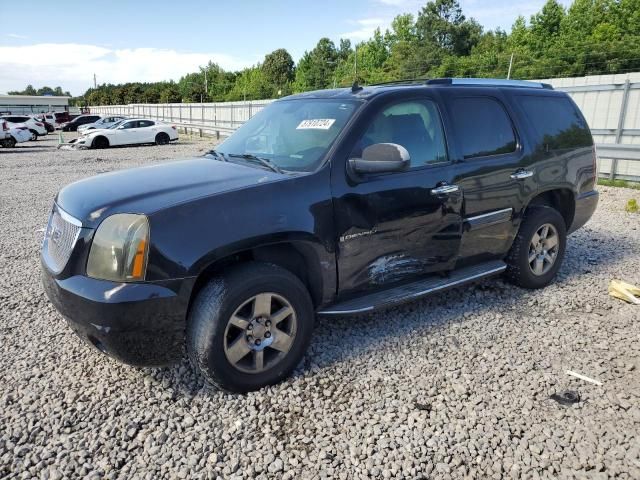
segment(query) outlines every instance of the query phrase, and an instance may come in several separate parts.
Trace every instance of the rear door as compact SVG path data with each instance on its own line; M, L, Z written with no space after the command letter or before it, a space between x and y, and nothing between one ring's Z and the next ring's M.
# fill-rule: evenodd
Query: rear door
M140 140L140 143L148 143L155 142L155 137L157 133L158 129L157 125L154 121L146 120L140 120L138 123L138 132Z
M466 89L459 91L460 87L453 87L447 93L447 106L455 151L455 182L464 192L464 231L460 254L463 264L503 257L513 241L526 200L536 189L532 160L526 138L516 128L516 115L499 89Z
M412 98L394 98L367 106L354 129L355 135L340 159L332 164L332 187L334 194L334 214L336 227L339 286L342 295L361 290L380 288L427 273L451 269L456 260L461 237L462 192L452 183L453 172L448 156L439 105L434 97L420 95ZM347 159L360 156L364 148L375 143L395 143L404 146L411 156L411 167L408 171L386 174L375 174L354 178L349 169Z

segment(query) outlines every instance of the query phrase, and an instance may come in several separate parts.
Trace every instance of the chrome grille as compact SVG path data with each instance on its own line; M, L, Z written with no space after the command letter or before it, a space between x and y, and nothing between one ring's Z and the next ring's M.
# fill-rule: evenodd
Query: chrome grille
M67 263L77 240L81 229L81 222L67 214L54 205L45 234L44 244L43 246L48 265L56 274L63 270Z

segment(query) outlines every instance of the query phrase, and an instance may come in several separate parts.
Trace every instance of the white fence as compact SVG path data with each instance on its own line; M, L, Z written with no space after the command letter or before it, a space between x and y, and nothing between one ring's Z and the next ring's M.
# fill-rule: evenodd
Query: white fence
M598 149L599 158L598 167L600 175L614 178L640 180L640 72L626 74L548 79L542 81L553 85L556 89L566 91L580 107L590 126ZM110 106L91 106L91 112L101 114L123 114L129 116L147 117L173 123L191 131L211 133L217 136L229 134L273 100L239 102L152 104L137 104Z

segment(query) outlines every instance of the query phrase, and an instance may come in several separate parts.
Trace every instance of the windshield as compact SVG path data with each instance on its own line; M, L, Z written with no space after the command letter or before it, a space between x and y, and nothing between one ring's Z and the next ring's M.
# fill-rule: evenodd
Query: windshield
M279 101L270 104L248 121L231 136L216 148L218 152L236 159L238 155L247 155L260 157L274 164L281 169L292 171L312 171L318 167L324 156L359 104L353 101L314 99Z

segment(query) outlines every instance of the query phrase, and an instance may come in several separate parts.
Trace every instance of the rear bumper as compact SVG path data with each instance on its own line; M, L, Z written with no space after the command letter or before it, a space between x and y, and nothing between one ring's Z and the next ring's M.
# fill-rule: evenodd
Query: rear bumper
M595 190L584 193L577 196L576 200L574 218L568 233L572 233L586 224L596 210L599 198L599 193Z
M124 363L139 366L159 366L174 362L182 357L186 317L191 280L176 280L160 284L132 283L118 283L94 279L79 275L69 277L65 279L55 279L43 263L42 281L46 294L55 307L66 319L70 326L78 336L102 352Z

